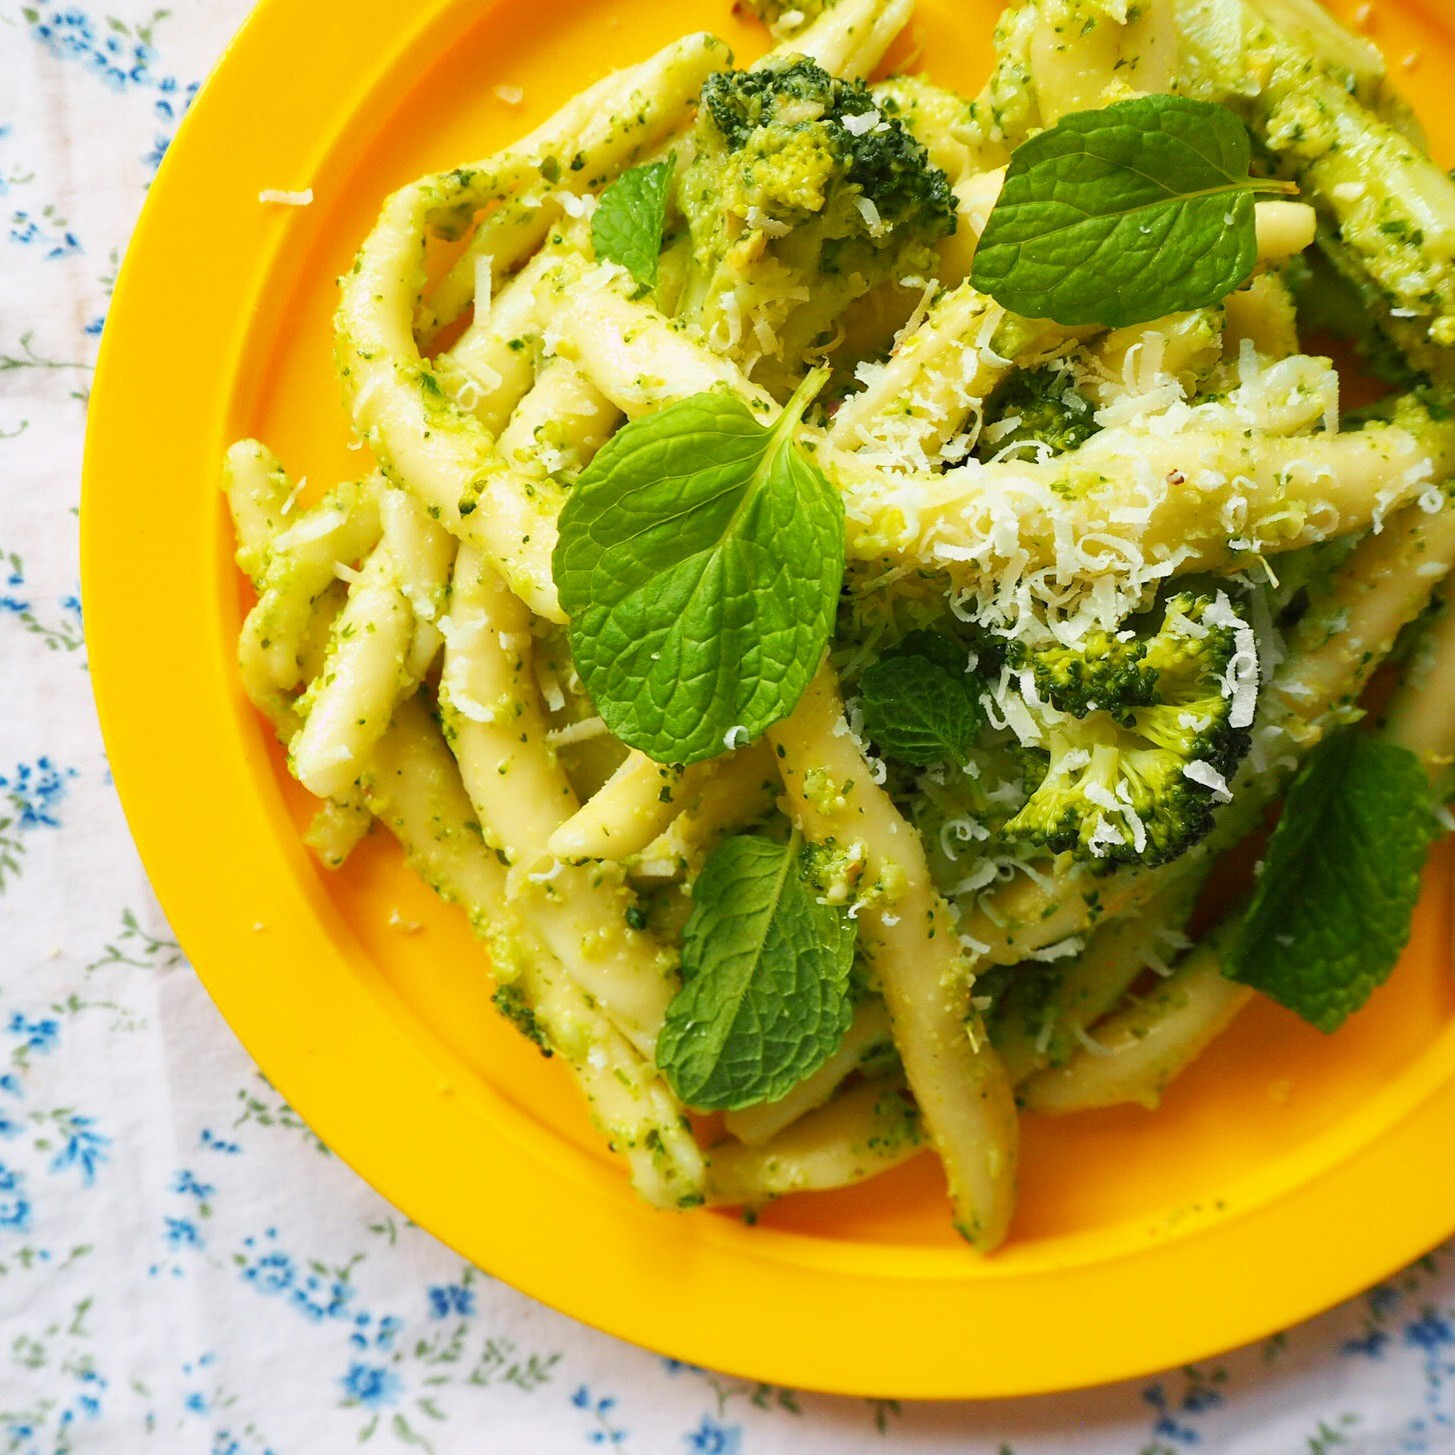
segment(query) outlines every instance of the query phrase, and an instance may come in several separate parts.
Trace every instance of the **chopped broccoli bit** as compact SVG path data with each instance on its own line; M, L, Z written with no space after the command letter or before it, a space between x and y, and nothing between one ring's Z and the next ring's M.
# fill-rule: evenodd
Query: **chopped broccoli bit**
M677 201L688 226L693 250L679 310L716 348L745 360L768 387L786 395L804 371L806 353L829 332L842 309L883 280L932 266L931 245L956 226L955 200L947 178L898 119L883 114L863 82L836 79L811 59L791 55L757 70L716 72L705 83L692 136L692 159L681 176Z
M1181 594L1166 603L1163 625L1153 636L1122 641L1107 633L1092 633L1079 648L1011 646L1010 665L1029 679L1040 702L1048 747L1026 752L1045 774L1027 802L1006 827L1006 836L1039 847L1102 863L1160 864L1179 856L1209 833L1216 804L1227 799L1226 783L1249 749L1250 731L1232 724L1235 697L1229 692L1239 636L1235 626L1204 619L1214 599Z
M982 459L992 455L1021 454L1030 458L1047 450L1054 456L1077 448L1098 431L1093 403L1077 389L1073 376L1067 369L1050 364L1015 372L989 398L977 453Z
M492 997L492 1001L501 1014L514 1024L521 1034L538 1046L544 1056L549 1057L553 1054L543 1026L518 985L508 984L499 987Z

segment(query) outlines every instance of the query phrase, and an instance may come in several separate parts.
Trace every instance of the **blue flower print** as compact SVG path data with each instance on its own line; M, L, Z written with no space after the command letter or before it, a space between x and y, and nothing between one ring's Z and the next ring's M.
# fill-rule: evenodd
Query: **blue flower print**
M739 1455L741 1448L741 1428L737 1426L726 1426L711 1416L703 1415L699 1428L685 1436L685 1443L693 1455Z
M203 1128L199 1137L199 1145L206 1149L224 1155L235 1156L241 1154L242 1148L240 1143L218 1137L210 1128Z
M281 1251L275 1251L263 1255L245 1269L242 1276L261 1292L270 1294L283 1292L293 1285L295 1278L294 1265L289 1255Z
M94 1185L97 1164L111 1160L107 1150L111 1144L111 1138L94 1130L95 1120L89 1116L66 1112L57 1115L57 1124L64 1138L62 1147L50 1164L51 1171L58 1172L74 1166L80 1170L83 1184L87 1186Z
M24 1193L24 1176L0 1162L0 1229L24 1233L31 1229L31 1205Z
M143 162L153 171L165 153L179 121L199 89L196 82L184 86L175 76L157 74L154 68L157 57L153 44L153 25L167 13L159 11L151 24L132 27L110 21L103 29L83 9L70 7L27 10L24 14L32 36L57 58L80 63L116 92L150 91L154 94L153 113L161 129Z
M1374 1359L1382 1357L1390 1338L1386 1331L1376 1328L1370 1328L1361 1335L1347 1339L1340 1345L1340 1353L1346 1356L1361 1356Z
M26 584L26 577L17 558L12 557L9 570L5 572L4 582L5 592L0 597L0 610L16 615L23 615L31 609L30 601L21 597L18 593Z
M195 1223L188 1219L168 1216L164 1220L164 1237L169 1246L175 1248L189 1247L200 1248L204 1246L202 1236Z
M587 1431L588 1443L601 1446L621 1445L626 1439L628 1431L614 1424L611 1415L618 1401L611 1396L593 1397L588 1387L582 1384L572 1393L571 1402L576 1408L586 1411L593 1417L596 1428Z
M9 236L11 241L37 250L47 260L61 259L82 251L81 244L75 233L59 221L49 208L39 220L26 210L20 209L11 214Z
M1441 1349L1455 1346L1455 1328L1450 1321L1435 1309L1426 1309L1420 1318L1412 1322L1405 1328L1404 1337L1407 1344L1421 1349L1431 1355Z
M19 1011L11 1013L7 1028L10 1034L19 1037L26 1050L45 1055L54 1049L59 1037L60 1023L52 1017L29 1020Z
M194 1196L200 1203L206 1201L216 1191L213 1185L199 1181L190 1170L182 1169L177 1174L173 1184L173 1191L179 1194Z
M428 1290L429 1315L434 1319L444 1319L454 1315L470 1318L475 1312L475 1297L472 1290L460 1284L432 1285Z
M152 83L150 66L155 54L143 39L124 37L114 31L100 36L95 24L82 9L68 8L31 11L27 17L33 36L57 57L79 61L99 76L113 89L119 91Z
M377 1409L397 1402L402 1388L400 1379L394 1372L386 1367L355 1362L341 1381L346 1395L345 1403L368 1409Z
M68 781L77 777L76 770L58 766L47 756L42 756L32 763L20 762L9 775L0 775L0 788L9 796L20 829L57 828L61 825L56 813L68 790Z

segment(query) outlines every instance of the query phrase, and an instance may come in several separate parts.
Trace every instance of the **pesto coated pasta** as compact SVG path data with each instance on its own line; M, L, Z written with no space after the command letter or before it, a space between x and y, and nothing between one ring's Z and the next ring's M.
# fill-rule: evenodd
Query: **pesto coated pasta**
M659 1208L739 1207L866 1180L930 1151L943 1161L956 1229L979 1251L1001 1243L1014 1218L1019 1119L1157 1099L1258 992L1332 1032L1394 968L1455 761L1455 631L1444 594L1455 551L1455 184L1425 155L1376 51L1305 0L1012 0L996 29L993 72L973 99L936 83L933 54L907 75L880 74L910 0L754 1L775 44L745 69L713 35L697 34L595 84L514 146L395 192L340 284L334 359L367 471L302 509L285 466L255 440L233 446L224 473L241 567L257 593L238 647L242 681L320 808L308 842L335 869L376 820L486 942L498 1010L571 1073L641 1197ZM1280 801L1263 868L1210 929L1198 906ZM1360 693L1382 664L1397 678L1383 718L1366 719ZM1385 391L1372 405L1345 408L1351 371ZM1344 339L1337 361L1305 347L1315 329Z

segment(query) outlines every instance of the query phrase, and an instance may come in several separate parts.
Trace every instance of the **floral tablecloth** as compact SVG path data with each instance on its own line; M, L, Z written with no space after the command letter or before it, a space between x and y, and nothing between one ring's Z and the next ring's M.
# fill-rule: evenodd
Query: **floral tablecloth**
M831 1399L743 1383L640 1352L551 1312L473 1269L396 1213L320 1145L234 1042L173 941L129 841L94 718L79 597L76 539L80 462L91 371L119 258L149 182L198 83L245 12L247 0L173 0L173 11L117 0L115 13L0 1L0 796L0 1451L329 1455L358 1448L531 1455L609 1447L642 1455L803 1455L866 1450L1167 1455L1196 1450L1255 1455L1395 1455L1455 1451L1455 1254L1448 1249L1325 1318L1220 1360L1090 1393L959 1406Z

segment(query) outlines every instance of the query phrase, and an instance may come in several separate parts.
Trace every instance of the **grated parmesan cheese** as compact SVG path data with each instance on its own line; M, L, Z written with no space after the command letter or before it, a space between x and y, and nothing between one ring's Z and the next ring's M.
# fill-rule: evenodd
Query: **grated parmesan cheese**
M1253 631L1234 610L1225 592L1219 591L1213 602L1204 613L1204 619L1212 625L1230 628L1235 632L1235 651L1221 682L1222 695L1232 700L1228 723L1235 728L1246 728L1252 724L1256 711L1260 680L1256 637Z
M1208 761L1196 760L1185 765L1182 770L1184 776L1191 781L1210 789L1219 802L1230 802L1233 796L1224 777Z
M608 730L603 720L598 716L559 728L550 730L545 734L547 742L553 746L566 746L598 737L606 734Z
M1029 958L1039 962L1051 962L1080 954L1086 944L1081 936L1072 936L1047 946L1030 952Z
M873 130L883 119L877 109L857 115L844 116L841 123L845 129L855 136L862 136Z
M307 484L307 475L299 478L280 508L280 515L286 517L291 513L297 500Z
M475 268L474 313L475 322L479 323L489 317L493 296L493 256L486 255L477 259Z

